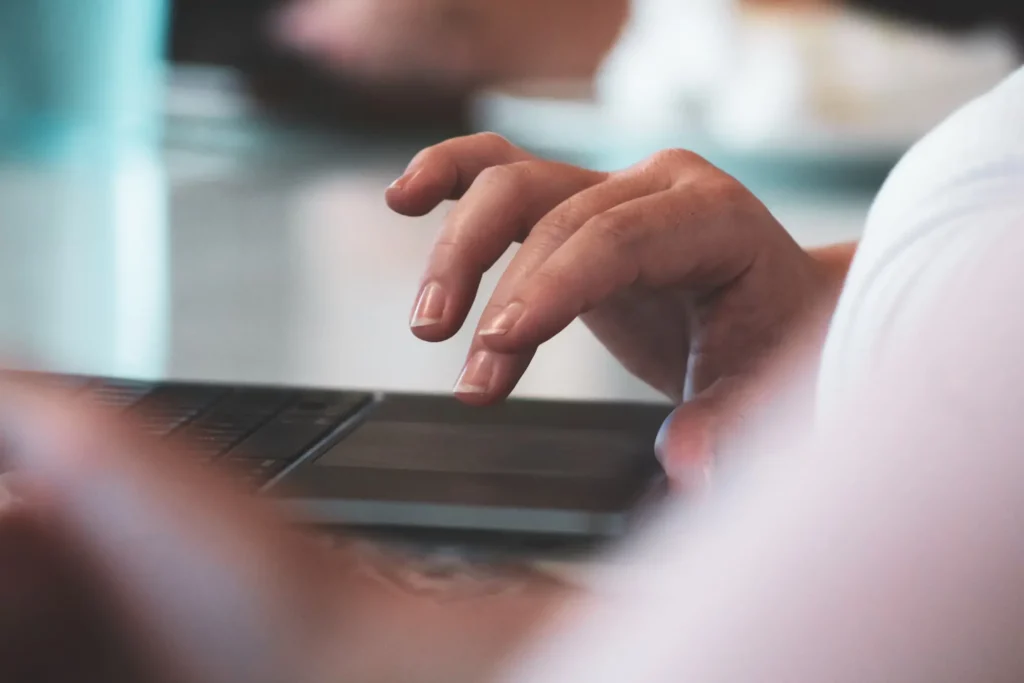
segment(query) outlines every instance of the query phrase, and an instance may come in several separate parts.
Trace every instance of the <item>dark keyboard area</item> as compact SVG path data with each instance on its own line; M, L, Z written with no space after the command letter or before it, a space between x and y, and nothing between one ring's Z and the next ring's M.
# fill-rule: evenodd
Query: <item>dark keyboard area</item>
M128 414L148 433L159 439L173 439L185 445L188 451L203 461L223 463L249 483L258 487L269 483L370 405L372 394L357 392L296 390L253 387L234 387L181 383L151 383L121 380L62 378L58 382L75 393L110 409Z

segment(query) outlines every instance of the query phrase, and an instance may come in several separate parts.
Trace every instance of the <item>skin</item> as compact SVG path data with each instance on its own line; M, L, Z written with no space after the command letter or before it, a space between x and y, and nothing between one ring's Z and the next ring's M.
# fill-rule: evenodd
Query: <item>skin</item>
M0 680L46 682L128 680L138 683L324 682L341 680L356 683L479 683L488 681L523 641L575 596L571 589L552 579L514 568L495 576L457 575L449 582L427 584L422 571L401 558L343 538L332 547L286 523L271 506L188 456L187 447L154 443L121 417L58 393L0 377L0 428L4 433L3 468L6 472L0 495Z
M589 598L538 576L508 576L498 592L487 583L431 591L405 577L401 562L347 545L331 550L286 525L270 508L194 462L185 450L156 445L124 419L49 390L0 376L3 484L0 503L0 680L225 683L230 681L487 683L501 681L621 681L627 666L648 680L909 681L1020 680L1023 610L1017 595L1023 549L1019 527L1022 428L1016 410L1024 383L1016 359L1023 338L1019 317L1003 314L1019 302L1020 239L985 254L936 300L917 337L895 345L844 417L795 451L788 467L746 481L745 499L670 528L621 576L622 586ZM517 658L516 678L499 677L512 656L533 652L533 658ZM960 311L962 325L949 327L948 310ZM976 389L965 404L964 385ZM736 642L750 643L737 658Z
M682 482L702 473L713 459L719 435L749 403L769 390L761 370L799 335L819 346L855 247L843 244L810 253L801 248L756 197L737 181L691 152L670 149L617 173L601 173L537 158L490 133L450 140L420 152L386 194L393 210L412 217L425 214L446 200L455 200L429 259L411 318L413 333L430 342L447 340L464 325L483 275L514 242L523 243L500 280L481 317L455 392L464 402L482 406L503 400L523 375L538 347L579 317L624 367L680 405L670 424L672 437L662 440L661 455L669 472Z
M0 488L0 680L229 683L237 680L474 683L493 681L520 649L584 604L587 596L563 583L527 570L483 578L473 573L437 585L407 561L345 540L331 548L285 523L267 503L187 457L188 444L154 444L121 417L12 377L0 377L0 431L3 437ZM387 195L393 209L420 216L446 199L457 199L426 270L424 285L439 285L413 309L414 331L425 340L446 339L464 323L482 274L515 240L524 243L483 315L469 358L485 354L487 362L468 365L458 395L469 403L491 403L507 396L540 345L579 315L626 367L677 401L692 393L665 427L661 453L681 484L714 453L716 431L772 380L761 369L780 352L817 347L816 335L804 336L808 319L822 330L854 248L846 244L809 254L798 247L760 202L731 178L690 153L669 150L621 173L599 173L536 159L492 134L449 141L421 153ZM501 318L513 303L521 304L517 316ZM485 383L473 375L489 366Z
M592 74L606 51L612 46L627 16L628 0L503 0L480 2L473 0L296 0L278 17L276 34L281 42L329 66L345 76L377 83L415 81L467 88L483 82L530 77L578 77Z
M275 22L278 40L347 76L376 83L413 81L468 88L484 83L533 78L585 78L593 75L628 19L630 0L378 0L293 0ZM743 5L758 11L818 10L835 4L830 0L744 0Z
M408 561L344 539L330 548L282 520L271 506L188 456L188 444L153 443L122 417L13 377L0 377L0 472L0 558L0 680L228 683L236 681L483 683L496 679L511 657L586 603L586 594L551 578L522 569L483 578L472 571L439 584ZM514 241L524 242L485 313L471 351L491 356L485 392L465 391L467 376L458 395L470 403L490 403L505 396L526 368L535 348L579 315L627 368L679 401L690 386L693 396L666 425L661 449L679 482L687 483L686 467L706 466L716 428L757 388L771 384L760 368L781 352L802 348L807 319L830 309L853 248L844 245L811 254L800 249L758 200L727 175L691 154L672 150L619 173L602 174L536 159L494 135L457 139L422 152L387 195L393 208L409 215L425 214L446 198L457 199L428 266L423 284L438 283L442 296L420 301L414 311L415 330L423 339L443 340L463 324L483 271ZM502 325L499 316L514 301L523 305L513 324Z

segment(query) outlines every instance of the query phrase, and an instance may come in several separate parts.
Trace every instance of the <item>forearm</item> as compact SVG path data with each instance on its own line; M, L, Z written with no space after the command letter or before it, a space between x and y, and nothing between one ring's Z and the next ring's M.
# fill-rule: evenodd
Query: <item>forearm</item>
M445 559L441 565L428 559L395 555L361 542L338 550L340 562L336 594L336 624L317 647L317 674L309 677L311 681L330 683L337 681L439 683L490 683L500 679L509 664L548 626L565 605L575 601L577 590L538 571L521 567L482 566Z

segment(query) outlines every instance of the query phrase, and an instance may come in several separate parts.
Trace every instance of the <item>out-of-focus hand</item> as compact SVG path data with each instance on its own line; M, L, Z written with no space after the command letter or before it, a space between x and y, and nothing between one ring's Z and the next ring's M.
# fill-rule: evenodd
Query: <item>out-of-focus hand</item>
M482 276L515 241L523 243L496 288L480 320L456 394L470 404L489 404L509 395L540 346L579 316L627 369L677 402L688 399L673 418L662 450L669 473L682 480L701 476L716 448L715 439L729 421L738 419L750 394L760 390L756 378L765 360L783 346L817 305L832 298L837 287L828 270L796 244L765 206L736 180L690 152L669 149L618 173L600 173L536 158L495 135L483 134L448 141L420 153L386 195L394 210L412 216L425 214L447 198L459 200L445 222L429 261L412 318L414 334L430 342L448 339L464 324Z
M188 453L153 444L120 419L63 395L0 379L0 416L6 484L0 497L0 680L38 683L130 681L137 683L350 682L475 683L485 680L563 595L563 588L532 576L497 585L503 590L477 590L472 580L464 593L430 592L408 579L403 564L356 548L330 549L285 524L270 507L192 462Z
M570 77L591 75L615 39L625 19L629 0L294 0L278 18L277 34L282 42L323 61L348 76L374 81L419 81L466 86L497 79L528 77Z

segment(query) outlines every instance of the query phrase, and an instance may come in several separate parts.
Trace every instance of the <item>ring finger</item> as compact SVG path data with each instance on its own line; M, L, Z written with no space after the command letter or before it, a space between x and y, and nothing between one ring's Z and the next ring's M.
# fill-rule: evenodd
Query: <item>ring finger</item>
M446 219L428 262L410 324L417 336L432 342L448 338L460 329L472 305L482 276L514 242L523 240L537 221L566 198L600 182L605 175L551 162L527 161L488 168L481 173Z
M506 307L520 283L541 267L550 256L590 219L623 203L663 189L664 179L650 173L626 173L615 175L567 199L541 219L533 229L501 278L479 322L468 356L467 363L454 391L464 401L475 404L493 403L509 394L521 378L536 350L535 346L513 354L496 353L486 346L482 338L514 323L515 311L509 311Z

